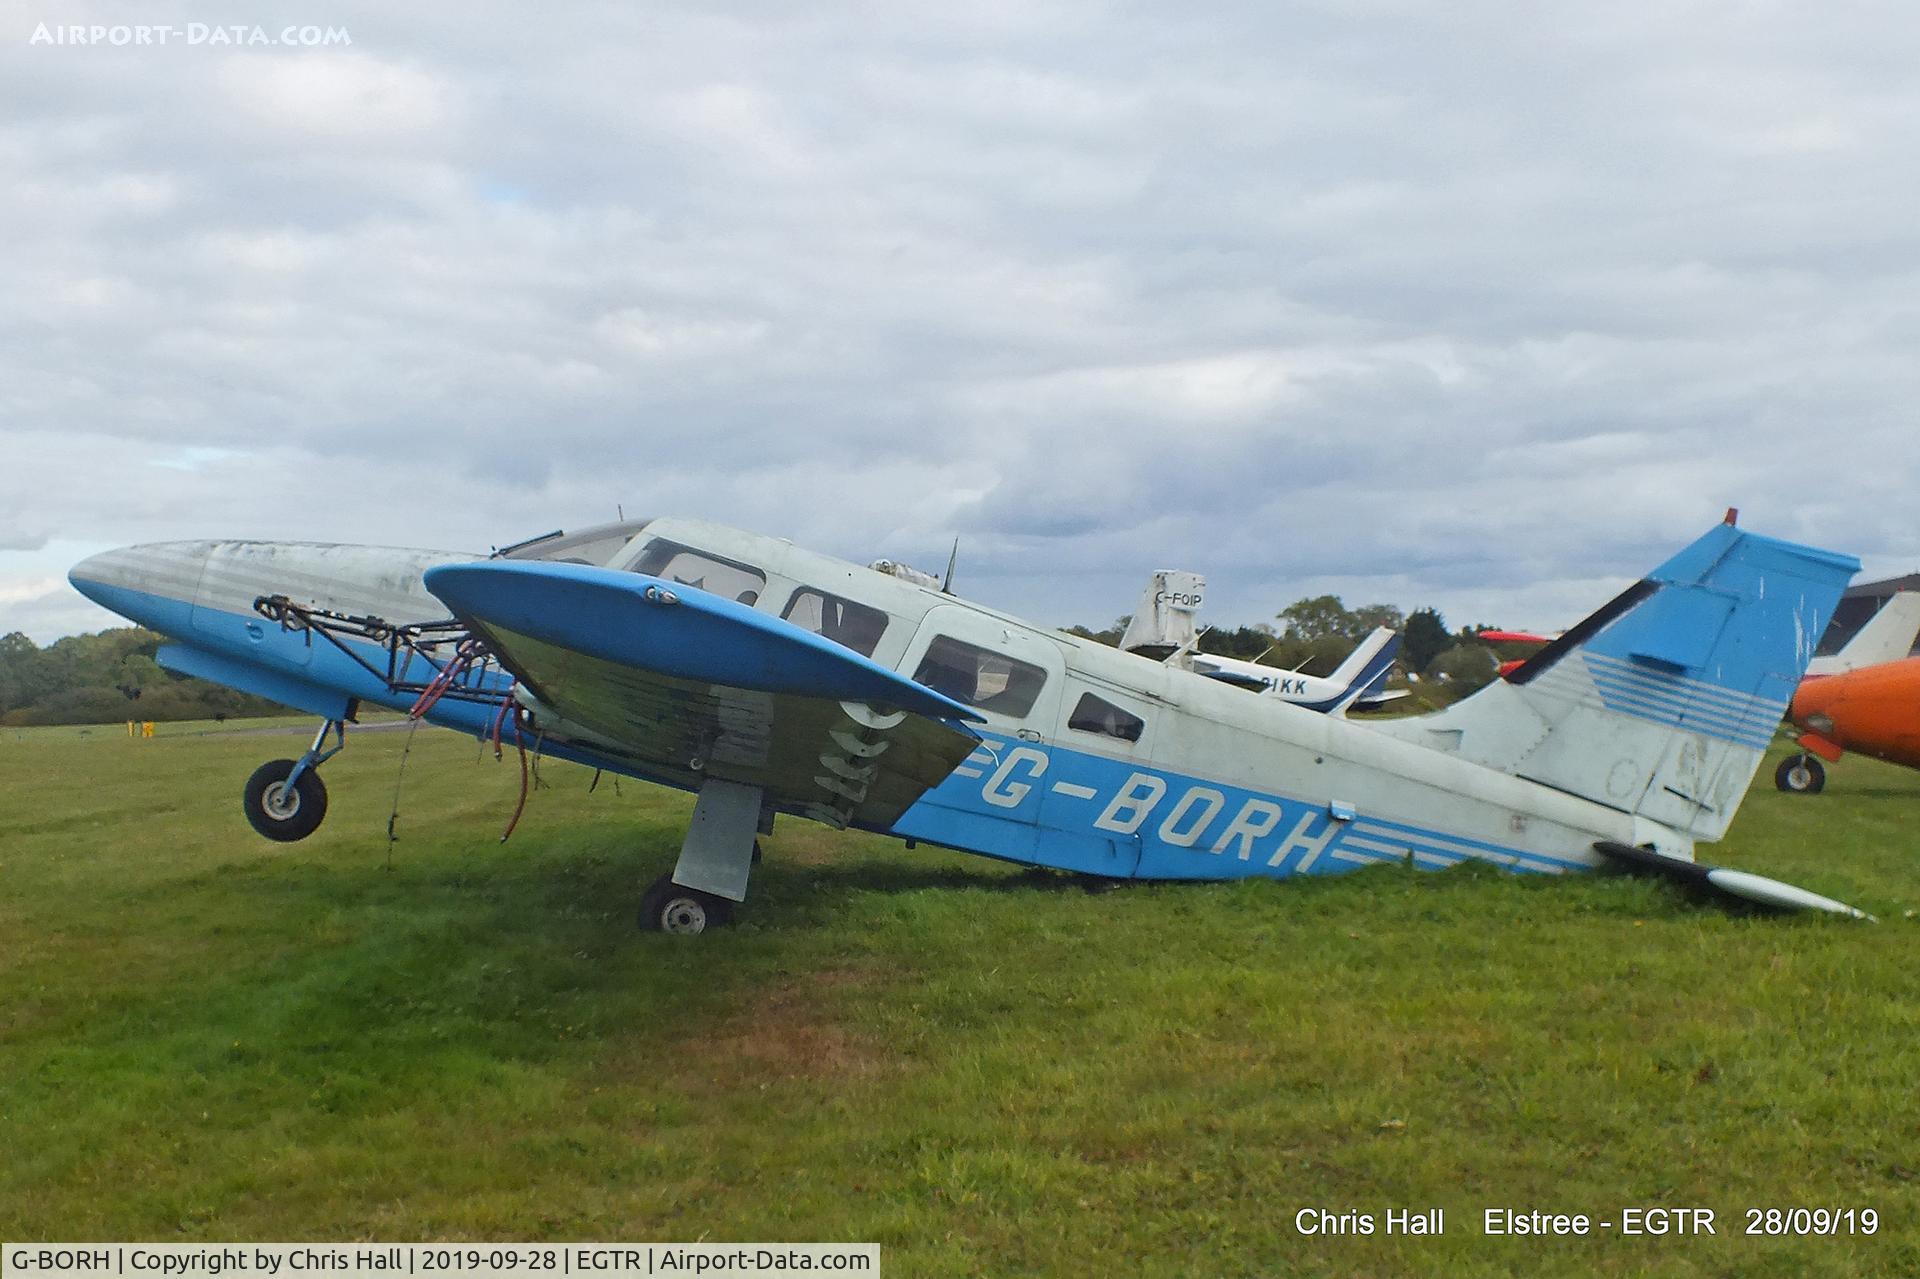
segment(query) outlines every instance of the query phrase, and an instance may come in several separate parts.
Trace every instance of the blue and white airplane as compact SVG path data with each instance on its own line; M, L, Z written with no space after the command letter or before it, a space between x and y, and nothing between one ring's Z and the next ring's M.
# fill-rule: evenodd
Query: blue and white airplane
M1096 876L1183 881L1335 873L1386 861L1436 868L1479 859L1518 871L1557 873L1634 859L1694 873L1693 843L1724 834L1857 561L1719 524L1507 677L1439 714L1362 725L1050 630L946 593L919 574L871 569L714 523L666 517L541 538L491 555L324 544L197 540L104 552L71 570L74 586L108 608L171 637L161 663L323 717L307 753L263 765L245 787L246 815L269 838L298 840L317 828L327 804L319 773L363 703L419 712L430 722L484 737L511 730L550 754L698 794L677 865L643 896L643 926L693 934L726 920L746 895L758 835L784 815ZM1780 884L1801 905L1851 909Z

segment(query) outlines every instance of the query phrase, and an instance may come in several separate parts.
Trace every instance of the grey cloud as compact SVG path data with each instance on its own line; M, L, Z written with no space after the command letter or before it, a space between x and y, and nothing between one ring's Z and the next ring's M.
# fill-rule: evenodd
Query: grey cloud
M1920 562L1907 496L1920 476L1917 234L1905 216L1920 117L1920 27L1898 6L1867 6L1844 24L1782 10L1731 27L1704 10L1463 10L1396 4L1193 11L1077 4L764 11L754 5L528 10L489 1L461 8L334 6L354 45L332 51L0 48L0 235L19 249L0 266L0 506L26 527L105 543L224 531L480 547L625 509L709 514L845 554L942 561L956 531L969 591L1048 621L1101 621L1131 606L1140 574L1173 563L1208 572L1220 621L1263 617L1311 587L1527 612L1526 625L1565 624L1577 590L1637 574L1737 503L1752 525L1897 563ZM0 585L44 573L0 558Z

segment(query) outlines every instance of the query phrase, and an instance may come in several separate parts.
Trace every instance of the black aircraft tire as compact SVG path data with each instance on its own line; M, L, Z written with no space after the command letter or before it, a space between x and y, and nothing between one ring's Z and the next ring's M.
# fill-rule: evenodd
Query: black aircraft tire
M290 794L283 784L294 768L296 761L283 759L268 762L255 771L246 783L243 804L248 821L259 834L278 842L293 842L306 838L320 826L327 810L327 791L317 771L310 768L301 773Z
M642 930L680 935L693 935L727 925L731 920L734 903L720 897L676 884L669 875L663 875L645 890L638 913L638 925Z
M1824 767L1818 759L1810 755L1803 754L1788 757L1776 768L1775 781L1778 789L1789 793L1810 794L1822 792L1825 780Z

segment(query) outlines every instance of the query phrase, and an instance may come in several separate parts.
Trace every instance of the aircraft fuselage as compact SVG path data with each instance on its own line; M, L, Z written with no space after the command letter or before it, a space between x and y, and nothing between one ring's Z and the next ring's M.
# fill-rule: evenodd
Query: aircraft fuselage
M1690 855L1691 841L1666 827L1466 760L1037 626L917 584L770 539L699 521L661 519L592 546L592 557L615 569L672 559L686 585L722 589L755 609L828 634L821 612L838 609L836 640L853 642L877 662L935 686L941 657L952 649L993 654L1004 683L961 690L983 715L977 749L882 832L1024 863L1121 878L1208 879L1338 872L1381 861L1435 868L1479 858L1518 870L1554 872L1594 865L1597 838ZM258 598L281 595L310 608L410 623L444 617L448 610L421 582L426 569L485 558L471 554L322 544L212 541L147 545L100 555L74 569L75 584L104 605L170 637L164 664L338 720L357 702L404 711L413 701L348 654L357 643L368 666L385 660L373 644L348 639L344 648L304 630L279 628L254 608ZM650 758L585 725L564 721L523 692L520 700L545 752L691 791L726 771L722 760L692 768L665 749ZM501 717L486 701L446 701L426 712L429 723L484 736ZM511 678L488 671L479 686L504 697Z

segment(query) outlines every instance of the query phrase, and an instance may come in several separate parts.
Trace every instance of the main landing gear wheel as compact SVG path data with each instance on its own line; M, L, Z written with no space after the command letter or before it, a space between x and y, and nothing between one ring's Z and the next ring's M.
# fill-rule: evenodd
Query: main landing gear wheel
M1824 767L1818 759L1807 753L1789 757L1781 762L1775 773L1775 781L1778 789L1792 793L1818 793L1823 789L1825 778Z
M692 936L730 923L734 903L723 898L674 883L670 875L663 875L648 888L641 901L638 922L642 930Z
M257 832L270 839L282 842L294 842L305 838L318 828L324 818L327 806L327 791L317 771L311 768L303 770L289 789L287 782L295 767L295 761L282 759L268 762L255 771L246 784L243 803L247 819Z

